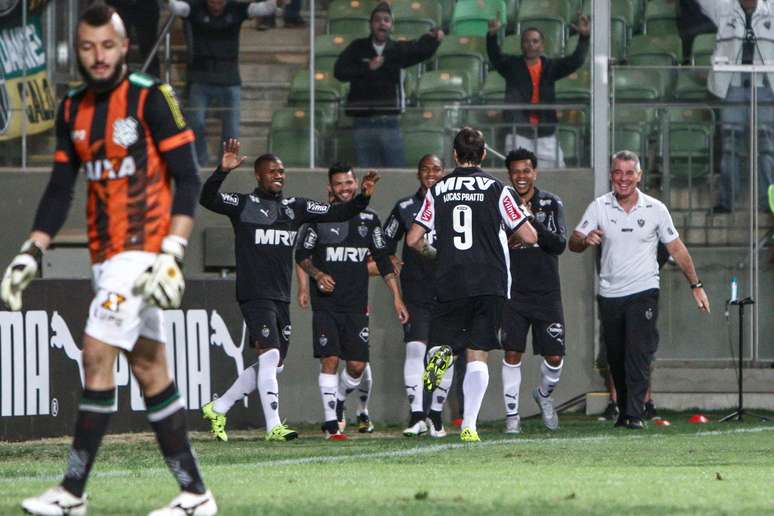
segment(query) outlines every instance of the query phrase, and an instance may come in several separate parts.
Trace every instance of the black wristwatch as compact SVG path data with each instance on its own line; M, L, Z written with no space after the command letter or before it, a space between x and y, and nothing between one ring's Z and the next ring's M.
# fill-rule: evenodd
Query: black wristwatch
M700 280L695 283L689 285L691 289L696 289L703 288L703 284Z

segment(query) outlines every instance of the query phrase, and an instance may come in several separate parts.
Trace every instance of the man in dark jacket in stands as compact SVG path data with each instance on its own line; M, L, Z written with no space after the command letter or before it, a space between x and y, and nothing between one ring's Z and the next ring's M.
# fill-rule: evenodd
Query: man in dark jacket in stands
M555 102L555 83L579 69L584 64L589 48L590 23L586 16L580 16L577 27L573 26L579 37L575 51L570 56L553 59L544 56L544 34L537 28L527 28L522 33L521 40L522 56L502 54L496 36L502 27L499 20L490 20L487 38L487 51L490 62L496 71L506 79L505 104L549 104ZM514 125L516 131L506 138L505 151L524 148L534 152L544 168L564 168L563 154L556 137L557 117L555 110L505 110L503 120Z
M399 115L403 110L405 102L401 71L432 57L444 36L444 32L437 27L416 40L405 42L389 39L393 26L392 13L388 2L381 2L372 11L370 20L371 36L352 41L336 61L334 75L337 80L351 83L347 101L346 114L353 117L353 136L357 166L364 167L396 168L405 166L403 144L399 126Z

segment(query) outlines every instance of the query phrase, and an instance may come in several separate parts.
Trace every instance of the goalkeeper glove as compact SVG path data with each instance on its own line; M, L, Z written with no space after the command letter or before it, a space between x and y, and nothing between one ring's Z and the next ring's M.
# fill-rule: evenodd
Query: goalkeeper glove
M174 309L180 306L185 287L185 283L181 269L185 248L187 242L184 238L174 235L169 235L162 240L161 251L157 256L152 266L142 273L135 283L134 288L135 293L142 296L145 300L163 309Z
M22 293L36 275L38 270L38 263L42 256L43 251L37 242L28 239L22 246L20 252L12 261L6 270L0 285L0 299L13 311L19 311L22 307Z

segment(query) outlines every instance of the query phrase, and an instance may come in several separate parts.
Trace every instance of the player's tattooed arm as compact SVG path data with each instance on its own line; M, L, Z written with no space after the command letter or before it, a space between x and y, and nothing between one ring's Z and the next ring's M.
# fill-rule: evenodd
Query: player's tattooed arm
M316 283L318 290L324 293L333 293L335 286L335 281L332 276L328 275L313 265L311 257L308 257L298 263L298 264Z

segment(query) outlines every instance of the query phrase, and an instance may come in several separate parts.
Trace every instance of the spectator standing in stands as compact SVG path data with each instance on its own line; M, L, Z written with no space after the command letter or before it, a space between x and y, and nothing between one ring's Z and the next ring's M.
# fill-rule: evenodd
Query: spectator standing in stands
M196 136L197 159L200 166L205 166L209 160L205 131L205 116L208 108L217 102L222 110L222 131L220 142L239 137L241 80L239 72L239 38L241 25L246 19L274 14L278 0L244 3L225 0L169 0L169 8L176 15L186 19L190 49L190 60L187 68L189 119Z
M718 28L716 43L712 61L730 64L774 64L774 11L768 2L755 0L696 0L704 13ZM721 109L722 139L722 151L719 196L718 204L713 208L713 213L728 213L732 211L734 201L741 189L741 171L747 170L741 166L738 149L745 148L749 137L749 105L751 97L751 74L712 71L708 79L708 89L715 96L735 105ZM767 211L767 188L774 180L774 106L764 105L758 108L758 208L762 211ZM770 104L774 99L774 73L757 74L755 86L758 102Z
M487 38L487 51L490 62L496 71L506 79L505 104L549 104L555 102L555 83L579 69L585 61L589 47L590 22L586 16L580 16L577 27L573 26L579 35L577 47L570 56L554 59L544 56L544 35L538 28L528 28L522 33L521 40L522 56L502 54L497 38L502 25L499 19L490 20ZM555 110L528 111L524 110L505 110L504 121L515 125L515 134L509 134L506 140L505 150L510 151L519 148L524 148L535 153L543 168L564 168L563 154L556 137L557 115Z
M158 36L159 14L159 6L157 0L107 0L107 4L112 6L123 20L131 40L137 42L143 65L154 45ZM146 72L155 77L159 77L160 71L158 56L154 56Z
M620 414L615 426L636 429L644 428L643 420L645 396L649 384L651 363L658 346L657 320L658 316L659 272L657 257L657 243L661 242L683 272L690 285L691 292L698 310L709 313L710 303L696 272L691 256L677 233L668 210L662 202L641 192L638 187L642 174L638 155L630 151L619 151L612 157L610 176L612 191L592 200L570 239L569 246L571 251L580 253L591 247L601 246L601 263L599 275L599 310L607 360L614 380Z
M334 75L337 80L350 83L350 91L347 99L346 114L353 117L353 136L357 166L396 168L405 166L403 143L399 127L399 115L403 110L405 102L401 70L415 65L431 57L439 46L445 34L439 27L413 41L400 42L389 39L393 24L392 13L389 3L381 2L372 11L370 21L371 33L369 37L356 39L349 44L336 61Z

